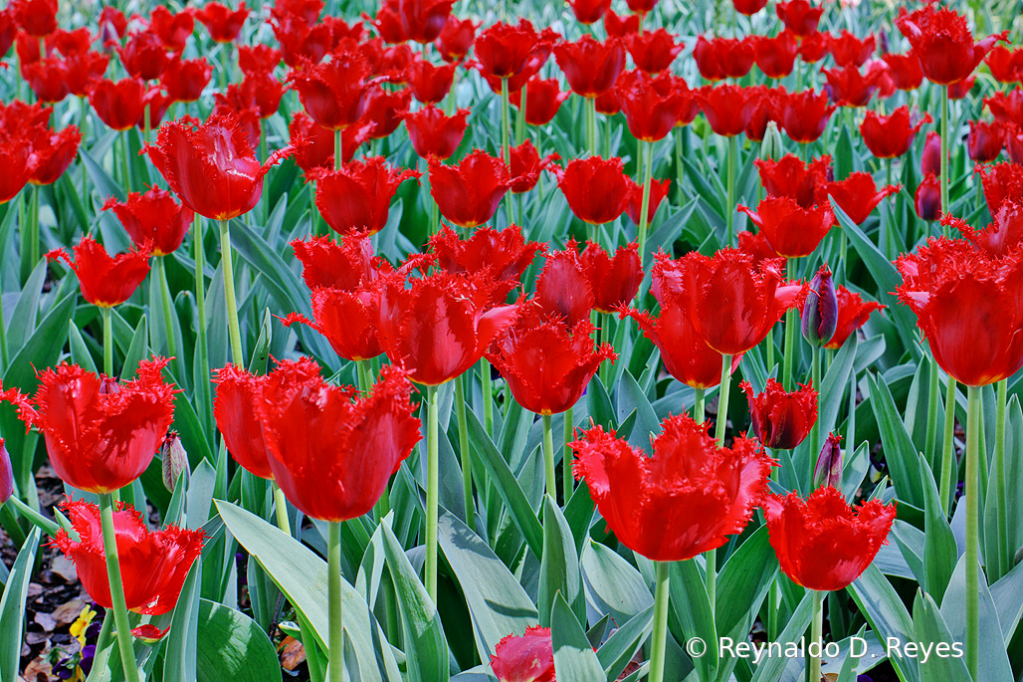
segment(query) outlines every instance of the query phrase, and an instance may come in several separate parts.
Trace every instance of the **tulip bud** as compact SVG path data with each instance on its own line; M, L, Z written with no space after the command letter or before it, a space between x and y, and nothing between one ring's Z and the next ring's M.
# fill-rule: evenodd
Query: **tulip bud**
M163 481L167 490L173 493L176 483L182 472L185 472L186 479L190 470L187 455L177 431L172 431L165 437L160 451L162 462Z
M802 336L813 346L820 347L828 343L836 331L838 319L838 306L837 295L832 278L831 272L825 264L810 282L810 289L803 307L801 323Z
M813 480L814 489L826 486L830 486L840 490L843 468L843 452L840 445L841 437L832 433L828 437L821 451L816 464Z
M764 161L771 160L776 161L783 157L785 153L781 136L777 125L773 120L768 122L761 145L759 158Z
M0 507L13 495L13 471L11 461L7 450L4 444L4 440L0 437Z
M914 197L914 204L918 216L925 221L933 221L939 219L942 214L940 187L940 181L936 175L931 174L926 176L923 181L919 184Z
M121 389L116 378L108 377L102 374L100 383L99 392L102 395L107 395L119 393Z

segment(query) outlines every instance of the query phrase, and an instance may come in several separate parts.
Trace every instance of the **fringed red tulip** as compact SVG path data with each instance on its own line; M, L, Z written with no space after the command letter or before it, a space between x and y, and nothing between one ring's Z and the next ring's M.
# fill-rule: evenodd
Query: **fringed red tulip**
M453 15L449 15L444 27L436 39L435 44L443 60L449 63L458 62L464 58L472 47L475 39L475 34L479 24L474 22L470 19L459 19Z
M641 34L630 35L625 41L628 52L632 57L636 68L650 75L656 74L669 69L672 63L685 46L681 43L675 43L674 36L665 29L661 28L654 31L647 31Z
M204 6L196 11L194 15L209 31L211 39L218 43L228 43L236 41L250 12L246 6L245 2L240 3L237 9L233 10L220 2L208 1Z
M537 256L546 252L547 246L539 242L526 242L519 227L512 225L500 231L485 227L476 228L469 238L460 238L451 228L444 226L439 233L430 238L431 252L439 269L455 274L463 273L473 276L487 271L495 281L492 304L502 305L513 290L520 287L522 275Z
M416 170L390 168L383 157L372 157L361 161L355 161L345 164L340 170L320 171L312 178L317 181L316 196L316 206L321 216L334 231L342 235L365 232L370 235L375 234L384 228L387 223L391 201L399 185L409 178L418 178L421 174Z
M559 186L575 216L587 223L599 225L614 221L624 212L628 199L629 189L621 159L617 158L606 159L596 156L583 159L574 159L568 163L559 180Z
M904 155L909 149L915 136L925 123L931 122L930 116L926 115L915 123L906 105L896 108L889 116L879 115L872 111L867 111L863 121L860 125L860 131L865 144L876 158L895 158Z
M510 95L510 102L512 106L520 109L523 93L526 99L526 106L525 119L527 124L534 126L546 125L554 118L562 104L571 94L571 90L561 91L557 78L543 79L534 76L521 90Z
M975 43L964 17L951 9L937 9L929 4L911 13L907 13L901 6L895 24L912 45L913 51L919 58L924 75L935 84L947 86L967 78L997 41L1005 39L1006 34L994 35Z
M94 82L89 94L89 101L97 115L105 124L114 130L121 131L127 130L135 126L144 113L144 104L145 86L140 80L129 77L116 82L105 79Z
M811 428L818 418L818 392L809 385L801 385L797 391L786 392L781 383L769 377L762 393L756 393L751 385L745 381L741 382L740 387L746 394L751 415L751 427L758 440L767 448L785 450L794 449L809 435Z
M642 210L644 188L642 184L637 183L630 178L626 178L629 189L625 210L634 224L639 226ZM652 221L662 201L666 198L671 186L671 179L658 180L651 179L648 203L648 222Z
M743 133L750 120L759 101L758 92L753 88L746 88L729 84L712 87L705 86L694 92L695 99L714 133L728 137L736 136Z
M160 39L165 48L179 55L184 49L187 41L194 31L194 23L193 10L188 9L176 14L172 12L162 5L158 5L151 13L149 27Z
M440 102L446 97L452 86L457 64L448 64L441 66L436 66L422 59L416 59L407 70L407 81L413 95L417 101L423 104L436 104Z
M830 156L817 157L806 164L793 154L788 154L777 161L756 159L754 163L757 167L764 190L769 197L790 197L802 208L809 209L819 202L825 191L830 171L831 160Z
M213 382L217 387L214 402L214 418L229 453L238 465L254 476L268 480L273 478L258 416L253 408L259 396L265 376L256 375L228 363L225 367L216 370Z
M444 161L452 156L463 139L467 124L467 119L470 113L470 109L460 109L449 117L440 108L428 106L403 115L411 143L417 154L424 159L436 158Z
M164 256L169 255L178 249L193 221L194 213L186 207L178 204L171 193L158 188L152 188L143 194L135 192L129 194L126 202L122 202L111 196L102 206L102 210L113 210L134 244L139 249L151 247L153 256Z
M835 350L841 349L847 339L866 323L872 312L886 308L882 304L872 301L864 301L858 293L852 292L845 287L840 285L837 290L838 310L838 319L835 332L830 341L822 347Z
M354 50L341 49L331 55L331 59L293 73L292 78L300 99L308 115L323 127L336 130L345 128L357 122L365 110L366 83L369 67L362 55Z
M118 47L117 51L125 69L131 76L146 81L158 79L162 73L168 60L167 52L159 37L153 31L143 31L130 34L127 41L123 47Z
M889 68L889 75L898 90L913 91L921 86L923 79L923 74L919 59L911 50L908 54L883 54L882 58Z
M834 214L825 206L801 207L795 200L786 196L769 196L760 202L756 211L740 204L737 210L749 216L752 222L758 226L770 245L778 254L787 258L799 258L811 255L835 223Z
M83 296L89 303L101 307L111 307L119 305L127 300L144 280L150 269L148 260L152 250L152 242L146 241L142 247L111 257L103 246L90 236L85 236L74 248L74 260L63 250L54 250L47 254L47 259L64 261L77 275Z
M843 181L827 183L826 190L836 203L849 217L856 225L862 225L884 198L899 191L900 185L889 185L878 189L872 176L865 172L853 172Z
M774 37L756 36L753 39L755 63L767 78L777 79L786 77L793 72L799 44L796 35L788 30L784 30Z
M612 89L625 65L625 50L620 40L616 38L610 38L601 43L588 34L574 42L564 42L554 48L555 60L565 76L572 91L581 96L593 99Z
M507 635L498 642L490 661L490 669L500 682L555 682L555 666L550 628L535 627L527 627L523 636Z
M1004 143L1003 126L998 121L991 122L971 121L969 135L967 139L967 149L970 159L977 163L988 163L995 160L1000 154Z
M792 141L806 144L818 140L826 128L831 116L837 107L829 103L829 98L825 92L804 91L797 93L792 93L782 99L779 114L780 124Z
M711 81L716 81L728 78L737 79L744 77L750 71L755 60L755 53L753 42L747 39L740 40L717 37L708 40L702 36L698 36L693 55L702 78Z
M779 3L776 7L776 13L787 29L791 31L800 38L806 38L818 32L819 21L824 11L824 6L813 7L807 0L790 0L789 2Z
M1009 255L1010 250L1014 249L1023 242L1023 209L1020 204L1012 200L1006 200L1001 203L998 209L993 211L993 220L985 229L979 230L960 219L947 214L942 220L942 224L956 228L966 240L992 257L1001 257Z
M456 166L445 166L432 157L429 162L429 175L431 196L437 204L441 214L449 221L463 228L474 228L487 222L493 217L503 197L512 186L508 168L500 158L492 156L481 150L476 150L467 156Z
M556 160L560 160L559 155L555 153L542 158L529 139L518 146L510 148L510 190L514 195L531 191L537 184L543 171L548 169Z
M840 35L829 35L829 51L838 67L842 68L851 67L859 68L869 59L875 50L876 44L875 38L872 34L861 40L846 30L842 30Z
M585 25L590 25L595 23L601 19L610 8L611 4L611 0L567 0L578 22Z

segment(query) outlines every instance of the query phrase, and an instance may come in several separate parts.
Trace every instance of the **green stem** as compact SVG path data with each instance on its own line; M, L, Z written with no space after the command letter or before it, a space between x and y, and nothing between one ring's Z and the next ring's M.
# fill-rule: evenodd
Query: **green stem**
M949 191L948 163L949 139L949 107L948 86L941 86L941 148L940 181L941 205L943 214L950 212Z
M485 430L489 435L493 436L494 421L493 416L491 366L489 362L486 358L481 358L480 366L483 404L484 426Z
M3 376L9 365L9 353L3 304L2 295L3 295L2 286L2 282L0 282L0 376Z
M642 200L640 219L640 224L638 227L638 248L642 267L645 255L645 247L648 228L649 212L649 203L651 188L652 162L653 150L651 142L639 142L644 146L645 150Z
M738 140L737 136L730 136L728 140L727 167L727 204L725 208L726 218L727 238L724 246L730 247L734 245L734 237L735 191L737 164L738 166Z
M289 521L286 497L276 481L272 481L274 503L276 520L279 528L281 530L290 536L291 532L290 521Z
M471 466L471 458L468 429L466 421L465 383L467 375L463 374L455 379L455 403L459 434L459 448L463 481L463 492L467 523L470 529L475 530L475 508L473 496L473 480Z
M114 374L113 367L113 349L112 326L112 308L105 306L100 306L100 310L103 326L103 344L104 366L104 374L109 377L113 378Z
M158 283L161 290L162 307L167 343L168 353L168 357L175 358L177 354L176 341L174 333L173 320L173 309L165 267L165 260L166 256L160 256L155 259L154 267L157 271Z
M122 158L122 169L125 192L130 194L131 190L130 163L130 146L127 131L121 135L122 143L122 149L123 153Z
M693 420L699 424L702 424L705 420L705 388L695 388L695 397L693 409Z
M343 165L343 150L342 129L335 129L334 134L334 152L335 162L334 164L335 170L340 170Z
M517 113L515 125L515 137L516 145L521 145L525 139L526 111L528 95L528 87L522 87L520 94L520 105Z
M651 647L650 670L649 682L663 682L665 665L668 614L670 590L670 563L659 561L655 563L656 568L655 607Z
M229 220L220 221L220 234L221 240L223 275L232 357L234 364L240 368L244 368L244 354L242 348L238 311L236 300L232 250L230 236Z
M991 579L992 583L1009 569L1012 557L1007 556L1009 545L1009 538L1007 534L1007 525L1005 521L1008 517L1007 502L1007 494L1005 482L1005 424L1007 393L1007 378L997 382L996 414L995 418L996 428L994 451L994 479L991 483L995 486L996 502L997 533L998 561L997 569Z
M266 129L266 121L260 120L259 158L265 162L268 157L268 153ZM263 205L263 219L265 223L269 221L270 209L269 193L267 183L264 182L261 198Z
M978 681L979 659L979 529L980 489L980 460L983 455L980 446L980 430L983 426L981 410L981 388L976 386L968 386L968 407L966 431L967 440L966 463L966 641L966 659L967 667L973 679Z
M932 356L931 362L928 392L928 405L925 444L925 448L924 452L930 457L935 452L935 448L938 430L938 404L940 400L939 385L939 366Z
M88 131L88 114L89 106L86 101L85 97L79 97L79 126L83 149L87 139ZM81 200L87 209L92 208L89 202L87 170L85 164L81 163Z
M551 422L551 414L542 414L543 436L543 448L545 468L545 475L546 491L556 503L557 499L556 480Z
M369 393L372 387L372 380L366 360L356 360L356 378L359 390L363 393Z
M596 98L586 98L585 103L587 138L588 150L591 157L596 156L597 152L596 114Z
M428 414L427 423L427 486L425 582L430 597L436 604L437 596L437 567L438 497L439 491L438 440L438 391L436 386L428 386L426 390L426 398Z
M722 361L721 380L719 388L719 401L717 417L715 428L714 437L718 443L718 447L724 447L731 379L731 368L732 356L727 354L722 354Z
M574 407L569 407L564 414L563 440L564 444L563 457L563 493L565 506L567 506L573 493L574 483L574 478L572 468L572 454L570 444L574 437Z
M197 212L194 217L193 228L195 271L195 289L197 312L197 330L199 351L196 358L199 363L198 382L202 395L202 409L205 429L208 434L212 432L212 402L209 378L210 374L205 307L205 261L203 229L202 218Z
M815 345L811 345L811 367L812 387L820 396L821 386L821 349ZM819 420L815 420L811 426L810 439L811 454L815 463L816 461L816 456L820 451Z
M823 636L823 602L827 593L825 591L813 590L813 610L811 630L811 643L817 642L819 647L823 648L822 634ZM820 650L817 656L810 655L810 668L808 682L819 682L821 679L821 665Z
M501 93L501 135L502 155L506 166L510 168L510 144L509 140L510 130L510 107L508 85L508 78L502 78Z
M857 386L855 367L850 374L849 412L846 439L846 462L851 461L855 451L856 443L856 437L855 433L856 427L856 408Z
M331 521L328 525L328 598L329 602L328 623L329 642L328 659L328 682L344 682L344 663L343 659L344 647L342 621L341 556L341 523Z
M139 678L123 589L114 522L114 503L110 493L99 493L99 501L104 549L117 640L125 677L128 682L139 682Z
M941 502L947 517L951 510L953 482L956 477L954 445L953 441L954 435L955 412L957 384L955 379L950 374L947 379L945 402L945 419L943 439L941 470L941 479L939 483Z
M793 391L794 387L793 380L793 366L795 347L795 331L798 324L797 309L791 308L786 313L785 327L784 332L783 367L783 381L784 389L789 392Z

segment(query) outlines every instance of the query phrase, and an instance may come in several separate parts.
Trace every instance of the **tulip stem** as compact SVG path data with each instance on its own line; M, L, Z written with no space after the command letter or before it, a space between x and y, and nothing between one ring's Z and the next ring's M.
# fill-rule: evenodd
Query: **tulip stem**
M528 96L526 85L520 90L520 105L517 113L515 125L515 145L521 145L525 141L527 96Z
M176 340L173 329L173 309L168 281L166 276L165 263L166 256L158 256L155 260L154 267L158 280L158 284L161 290L162 308L167 343L168 357L173 358L177 356Z
M455 379L455 399L456 415L458 420L459 438L459 450L463 481L463 492L467 524L471 530L475 530L475 508L473 496L473 480L471 466L471 457L468 430L466 419L465 386L466 376L463 374Z
M846 451L846 461L851 461L855 451L856 444L855 437L857 384L855 368L852 369L850 380L849 411L847 426L846 440L847 444Z
M489 435L493 436L493 429L494 423L493 416L491 366L488 360L485 357L481 359L480 366L483 406L484 424L484 428Z
M111 493L99 493L99 501L104 549L117 640L125 677L128 682L140 682L133 646L123 588L114 523L114 503Z
M724 447L730 389L731 369L732 356L727 354L722 354L722 365L718 407L714 436L718 443L719 449Z
M992 583L1011 567L1010 562L1012 557L1007 556L1009 541L1006 521L1008 517L1005 478L1005 424L1007 393L1007 379L1003 379L997 383L995 424L996 428L994 451L994 479L992 483L995 487L996 503L998 561L995 573L991 578Z
M933 456L935 448L938 430L938 404L940 400L939 383L939 366L932 356L930 360L928 394L928 405L926 429L925 446L924 452L929 456Z
M100 310L103 326L103 344L104 366L104 374L113 379L113 350L112 327L112 311L110 307L106 306L100 306Z
M734 236L735 194L736 175L738 160L738 143L737 136L728 137L727 170L727 204L725 208L726 217L727 239L724 246L728 247L733 246Z
M670 591L670 562L658 561L654 563L656 568L654 618L651 646L650 671L649 682L663 682L665 665L668 612Z
M981 410L981 387L968 385L968 406L966 432L967 438L966 463L966 641L966 659L967 667L973 679L978 680L979 658L979 535L980 473L980 459L983 455L980 445L980 430L983 426Z
M827 592L818 590L813 590L813 610L811 630L811 645L817 642L818 648L817 655L810 654L810 667L809 671L808 682L820 682L821 678L821 663L820 650L823 646L823 605Z
M815 345L811 345L811 368L812 388L817 392L819 397L821 394L821 349ZM811 455L820 453L819 432L819 419L815 419L811 427L810 436Z
M699 424L702 424L705 420L705 388L694 388L695 396L693 408L693 420Z
M506 165L510 170L510 144L509 140L510 130L510 106L508 84L508 78L501 78L501 134L502 156Z
M641 268L645 259L645 250L648 227L649 211L649 203L651 188L652 165L653 149L652 143L644 141L639 142L644 148L644 166L642 199L640 219L640 223L638 227L638 246Z
M328 525L328 597L329 601L328 626L329 647L328 654L328 682L343 682L344 676L344 663L343 659L344 645L342 622L341 549L341 523L331 521Z
M945 401L945 419L942 449L941 478L939 483L940 497L946 516L950 513L951 509L953 482L956 477L954 467L955 462L954 441L954 430L957 384L955 379L950 374L947 381Z
M596 104L596 98L585 98L586 129L588 149L590 156L593 157L597 155Z
M564 504L567 507L573 493L574 479L572 468L572 453L570 445L574 437L574 407L569 407L564 413L563 442L564 442L563 459L563 490Z
M260 121L259 157L264 163L268 158L268 154L266 128L265 121ZM270 208L270 196L269 189L266 182L264 183L261 199L263 204L263 215L264 225L269 222Z
M438 504L439 480L438 451L438 392L436 386L428 386L426 390L426 400L428 413L427 422L427 492L425 582L430 597L436 604L437 596L437 562Z
M9 364L9 353L4 312L2 297L2 284L0 284L0 376L3 376Z
M948 164L949 140L949 107L948 86L940 86L941 94L941 151L940 174L940 188L942 213L950 213Z
M202 217L197 212L194 216L193 227L194 256L195 266L195 286L197 317L198 351L196 355L199 366L197 376L203 379L198 382L202 396L200 411L205 431L210 438L213 430L212 419L212 402L209 378L210 374L207 335L207 326L205 306L205 260Z
M342 129L339 128L334 130L334 166L335 170L341 170L343 163L343 148Z
M131 184L130 161L130 145L127 132L126 132L121 135L122 141L122 149L123 153L122 158L122 169L124 186L126 194L131 192L132 182Z
M231 245L229 221L223 219L220 223L223 274L230 340L233 362L239 369L244 369L244 354L242 348L238 311L236 301L232 249Z
M790 308L786 313L782 364L783 384L785 391L789 392L793 391L793 370L795 347L795 332L797 324L797 312L795 308ZM795 258L789 258L787 262L786 275L795 278L796 262Z
M79 97L79 126L83 148L87 137L88 111L88 106L85 97ZM84 163L81 163L81 200L88 210L91 207L88 202L88 198L87 169Z
M551 414L542 414L543 436L543 449L545 468L545 473L546 491L556 503L557 499L556 480L551 422Z
M275 515L277 524L280 529L290 536L291 532L290 523L288 515L287 500L283 492L276 481L271 481L275 508Z

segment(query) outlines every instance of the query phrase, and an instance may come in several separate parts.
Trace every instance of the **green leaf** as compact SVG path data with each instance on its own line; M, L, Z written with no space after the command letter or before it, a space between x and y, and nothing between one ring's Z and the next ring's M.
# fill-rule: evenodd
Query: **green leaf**
M448 679L449 675L448 649L443 627L436 607L387 523L383 523L379 526L383 530L384 549L397 595L399 609L403 627L409 679L415 682L429 682Z
M954 641L938 607L930 595L918 590L913 604L914 637L912 641L921 645L925 652L931 644L937 646L943 644L947 646ZM963 657L956 657L948 653L940 656L936 651L927 657L920 656L920 672L922 680L967 680L971 679ZM978 678L987 682L1006 682L1005 678L990 677L985 674ZM1012 682L1011 671L1007 682ZM889 658L893 660L897 657L893 655Z
M25 285L12 312L7 334L8 348L12 351L20 350L35 329L42 290L47 274L47 260L44 259L37 263Z
M137 325L122 366L121 379L126 380L134 377L140 361L148 355L148 343L147 318L143 314Z
M919 454L920 474L925 499L924 556L924 583L922 587L936 600L941 600L957 562L957 548L952 530L948 523L931 470L924 456Z
M764 599L778 572L778 563L770 543L766 526L762 526L745 540L729 558L718 575L715 622L719 636L727 636L737 640L749 631Z
M618 389L618 415L621 422L635 409L637 416L636 427L628 437L628 441L631 446L640 448L649 453L651 449L650 434L660 433L660 423L648 398L630 372L624 371Z
M912 641L914 634L913 622L900 597L891 584L876 566L872 565L848 588L854 600L870 625L882 642L892 637L904 642ZM907 658L899 659L894 657L889 659L901 679L911 682L921 682L918 663L915 659Z
M798 641L805 633L811 622L814 597L812 591L807 591L794 610L788 622L776 640L784 648L786 644ZM789 660L786 656L765 656L752 677L752 682L774 682L782 678L782 674Z
M924 494L919 473L914 470L920 466L917 451L907 431L886 383L877 381L872 375L867 374L870 398L870 404L878 424L885 455L899 498L918 508L924 508Z
M652 632L653 622L653 605L634 616L618 628L614 632L597 651L597 657L604 669L608 682L614 682L636 654L640 647Z
M255 621L239 611L206 599L201 599L199 606L198 645L196 655L197 678L199 682L274 682L282 679L281 667L273 643Z
M647 583L639 571L621 556L605 545L590 541L584 548L581 557L581 564L588 607L599 614L610 613L616 622L623 623L653 605L653 598Z
M552 641L556 678L560 682L592 682L605 678L604 670L590 644L582 627L564 598L559 594L555 597L550 618Z
M10 571L0 603L0 632L5 633L0 639L0 682L18 682L25 615L25 605L41 533L36 527L29 535L18 555Z
M163 682L190 682L196 679L197 671L197 652L200 593L199 588L202 559L197 559L190 569L181 591L171 619L170 631L167 637L163 673Z
M555 596L559 594L566 598L576 618L581 621L585 618L585 604L583 595L580 568L573 535L565 518L556 504L549 495L544 495L544 546L540 569L539 594L537 602L541 626L549 626L548 616L554 604Z
M701 680L711 680L716 678L718 663L717 635L714 614L702 576L694 558L686 561L672 562L670 568L670 595L669 626L677 641L684 641L698 636L707 644L707 650L704 656L696 657L693 661Z
M72 320L69 325L69 332L68 332L71 355L72 362L78 365L87 371L98 374L98 370L96 366L93 358L76 324Z
M979 666L977 680L996 682L1012 682L1013 677L1007 655L1007 650L1010 640L1004 636L1001 628L998 610L989 591L983 571L980 571L979 588L979 625L980 637ZM966 559L964 554L960 559L946 589L942 602L941 615L950 635L945 641L955 641L964 642L966 638L966 622L964 605L966 601Z

